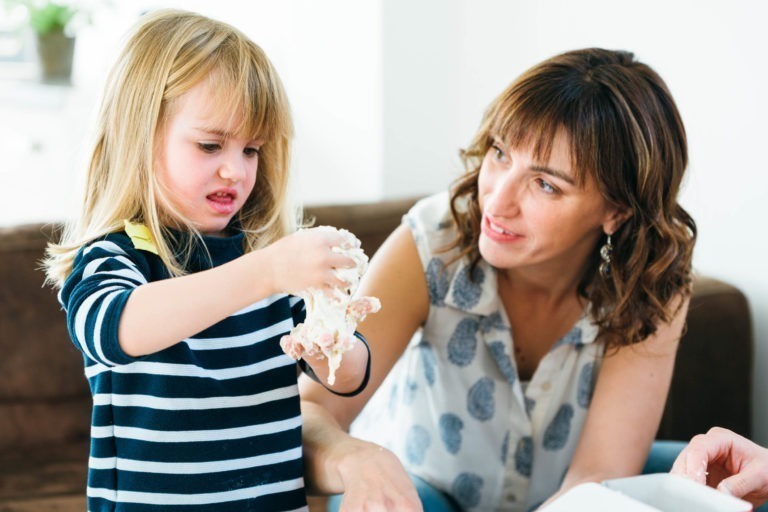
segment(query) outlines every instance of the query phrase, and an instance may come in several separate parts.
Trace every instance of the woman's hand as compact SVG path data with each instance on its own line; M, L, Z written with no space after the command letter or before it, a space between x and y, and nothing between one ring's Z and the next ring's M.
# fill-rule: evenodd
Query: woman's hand
M265 249L269 254L270 268L265 270L265 274L270 275L272 287L276 293L280 292L294 294L310 288L326 289L347 287L348 283L336 276L335 269L346 268L353 268L355 264L354 260L333 250L334 247L341 247L347 240L341 233L329 229L313 228L296 232L277 241Z
M372 443L360 441L354 457L350 457L339 465L339 473L345 489L339 511L344 512L370 512L374 511L411 512L418 512L422 510L420 499L410 478L400 462L392 452Z
M714 427L705 434L701 434L692 438L689 444L680 454L673 465L671 473L684 476L700 483L708 485L728 494L741 498L757 506L768 500L768 450L727 429Z
M393 453L375 444L351 436L340 428L339 423L325 407L311 401L301 400L302 416L304 424L302 430L304 446L305 480L308 492L324 494L343 494L339 512L420 512L422 508L417 492L407 472Z

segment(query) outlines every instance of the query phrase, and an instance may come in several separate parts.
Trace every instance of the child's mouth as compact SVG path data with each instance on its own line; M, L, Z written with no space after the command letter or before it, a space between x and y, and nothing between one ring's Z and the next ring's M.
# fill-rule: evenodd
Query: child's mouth
M222 192L218 192L205 196L209 204L217 213L226 214L234 213L235 203L235 198L233 194Z

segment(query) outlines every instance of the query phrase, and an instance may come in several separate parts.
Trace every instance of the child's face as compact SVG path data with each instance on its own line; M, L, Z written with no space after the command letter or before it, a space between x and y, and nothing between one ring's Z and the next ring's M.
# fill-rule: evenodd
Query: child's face
M261 141L249 139L232 132L236 128L237 116L230 116L216 108L207 83L202 82L177 99L172 113L161 129L160 140L155 157L155 168L160 185L166 192L165 204L160 204L166 212L176 212L191 222L203 235L222 236L231 219L242 207L253 189L256 179Z

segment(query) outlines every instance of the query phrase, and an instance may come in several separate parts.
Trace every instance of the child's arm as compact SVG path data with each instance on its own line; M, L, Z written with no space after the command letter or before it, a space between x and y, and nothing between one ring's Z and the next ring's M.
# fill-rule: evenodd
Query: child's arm
M280 292L290 293L311 287L345 286L335 275L332 269L354 266L353 260L331 251L332 247L340 245L344 240L336 233L311 229L292 234L263 249L251 252L219 267L197 273L141 285L131 293L120 318L118 336L120 347L129 356L139 356L157 352L195 334L254 302Z

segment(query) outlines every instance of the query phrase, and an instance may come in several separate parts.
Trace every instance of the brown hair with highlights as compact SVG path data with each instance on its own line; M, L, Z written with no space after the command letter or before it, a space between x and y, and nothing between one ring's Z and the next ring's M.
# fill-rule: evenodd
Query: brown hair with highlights
M529 69L496 98L487 109L475 138L461 154L467 172L454 183L451 192L451 212L459 233L451 247L457 247L475 265L480 258L478 247L481 214L478 203L478 177L483 159L497 135L513 148L531 144L536 158L547 160L557 131L563 129L571 141L571 158L580 184L588 174L594 179L601 194L609 204L630 212L631 216L612 236L614 248L610 275L605 279L597 272L600 259L598 245L579 285L579 294L588 300L599 331L598 337L609 347L633 344L653 334L660 322L668 322L675 312L676 297L690 295L692 253L697 233L695 222L679 204L677 198L687 164L686 133L677 108L665 83L655 71L628 52L591 48L559 54Z

